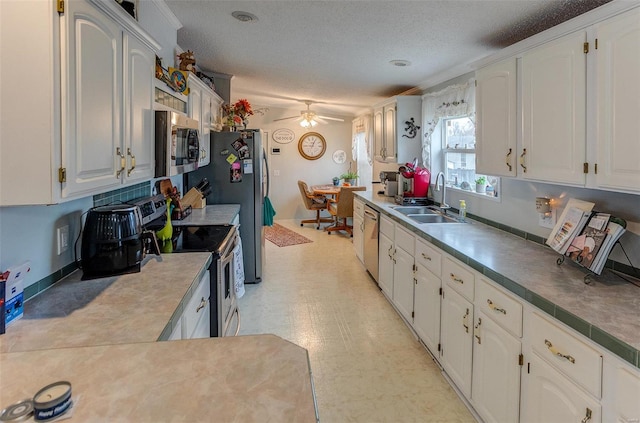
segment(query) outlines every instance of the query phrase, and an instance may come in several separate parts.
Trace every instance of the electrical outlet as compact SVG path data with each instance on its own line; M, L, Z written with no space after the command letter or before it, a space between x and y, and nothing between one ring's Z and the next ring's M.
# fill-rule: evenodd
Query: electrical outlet
M68 250L69 246L69 225L65 225L57 228L57 254L60 255L64 252Z
M539 226L552 229L555 227L556 221L556 209L551 209L550 213L546 215L542 213L539 213Z

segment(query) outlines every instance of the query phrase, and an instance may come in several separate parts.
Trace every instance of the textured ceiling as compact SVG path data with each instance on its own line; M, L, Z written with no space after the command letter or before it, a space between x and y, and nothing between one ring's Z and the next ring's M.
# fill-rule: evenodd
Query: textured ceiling
M232 82L232 98L247 98L252 104L275 107L292 107L307 98L318 103L312 109L325 113L337 115L354 115L384 99L420 85L429 78L486 56L500 49L605 3L610 0L509 0L327 1L305 0L277 1L221 1L165 0L183 26L178 32L178 43L182 49L194 51L198 66L204 70L234 75ZM233 11L249 12L258 18L256 22L243 23L230 16ZM401 67L391 66L389 60L410 60L411 66Z

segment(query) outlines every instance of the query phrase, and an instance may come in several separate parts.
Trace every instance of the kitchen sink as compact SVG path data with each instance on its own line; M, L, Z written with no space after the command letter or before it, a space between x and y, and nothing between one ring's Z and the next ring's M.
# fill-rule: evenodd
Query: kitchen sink
M439 214L408 214L407 217L419 223L460 223L459 221L453 218Z
M432 209L427 206L395 206L397 207L392 207L394 210L405 215L415 214L416 215L435 215L439 213Z

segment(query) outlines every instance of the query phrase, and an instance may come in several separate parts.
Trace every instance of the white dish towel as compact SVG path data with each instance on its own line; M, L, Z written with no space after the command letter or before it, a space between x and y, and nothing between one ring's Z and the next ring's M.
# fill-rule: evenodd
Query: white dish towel
M240 237L238 237L238 242L236 246L233 251L234 255L233 262L233 266L235 285L235 289L236 297L240 298L244 295L245 291L244 283L245 279L243 263L242 244Z

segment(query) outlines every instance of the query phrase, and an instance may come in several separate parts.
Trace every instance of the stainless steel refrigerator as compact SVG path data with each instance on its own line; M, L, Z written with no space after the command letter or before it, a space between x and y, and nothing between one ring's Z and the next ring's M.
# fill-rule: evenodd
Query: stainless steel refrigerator
M211 192L206 198L206 204L240 204L240 233L244 263L245 283L261 283L264 245L263 212L264 191L263 182L266 165L262 143L262 132L257 130L249 130L242 132L211 132L210 145L210 164L187 174L185 192L199 183L203 178L207 178L212 188Z

